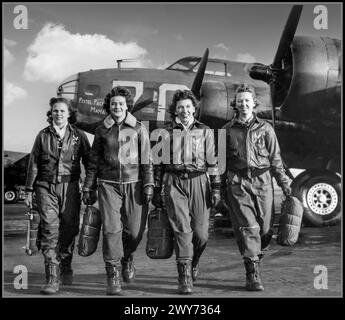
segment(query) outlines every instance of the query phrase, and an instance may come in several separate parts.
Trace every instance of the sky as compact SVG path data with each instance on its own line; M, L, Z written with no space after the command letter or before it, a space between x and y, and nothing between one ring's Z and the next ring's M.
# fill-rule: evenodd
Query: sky
M49 124L45 121L49 99L55 95L59 82L73 74L91 69L116 67L116 59L131 58L137 60L130 63L130 67L165 68L180 58L191 55L201 56L206 48L210 49L210 57L249 62L271 63L278 45L281 34L292 4L262 4L206 3L53 3L3 3L3 106L3 150L30 152L37 132ZM309 3L304 5L296 35L330 37L342 40L342 8L340 3L326 3L328 23L327 29L319 30L315 28L314 21L318 14L313 12L318 4ZM15 22L23 11L18 5L26 7L28 20L27 29L18 29Z

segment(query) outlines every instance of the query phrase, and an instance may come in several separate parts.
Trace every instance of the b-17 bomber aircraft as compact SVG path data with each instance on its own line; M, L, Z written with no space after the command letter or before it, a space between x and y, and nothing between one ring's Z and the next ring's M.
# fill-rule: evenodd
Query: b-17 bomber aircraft
M271 65L266 65L259 63L248 63L208 58L208 48L202 57L184 57L163 70L124 67L125 60L118 60L117 68L94 70L78 73L63 81L58 87L57 95L71 100L77 112L77 126L89 133L93 133L98 124L103 120L106 114L102 107L105 95L115 86L124 86L130 89L134 97L134 106L131 111L140 121L149 121L150 131L161 126L171 118L168 108L175 90L191 88L200 101L197 118L214 129L220 128L234 116L234 111L230 105L237 87L244 82L254 86L260 103L257 112L258 116L270 122L274 127L278 137L286 167L304 169L292 182L293 195L298 196L303 203L305 221L314 226L325 226L337 224L341 219L341 179L340 175L341 151L341 73L340 68L341 40L324 37L295 36L303 5L294 5L288 17L279 44Z

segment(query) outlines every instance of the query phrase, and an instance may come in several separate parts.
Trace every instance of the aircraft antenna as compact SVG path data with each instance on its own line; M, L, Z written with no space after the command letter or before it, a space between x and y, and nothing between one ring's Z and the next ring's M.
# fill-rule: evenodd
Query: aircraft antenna
M134 62L138 60L135 59L118 59L116 60L117 64L117 67L120 71L121 67L121 63L124 62Z

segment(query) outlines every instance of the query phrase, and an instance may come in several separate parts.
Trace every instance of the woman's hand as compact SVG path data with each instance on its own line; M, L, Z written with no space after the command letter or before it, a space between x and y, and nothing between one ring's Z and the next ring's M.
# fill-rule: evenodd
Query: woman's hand
M32 208L32 192L30 191L28 192L26 192L25 196L25 200L24 200L26 205L28 206L26 207Z
M143 203L146 204L150 204L148 203L152 200L154 192L154 187L150 185L144 187L143 196Z
M84 191L83 194L83 201L85 205L93 205L97 200L97 194L95 190L90 190L92 191Z

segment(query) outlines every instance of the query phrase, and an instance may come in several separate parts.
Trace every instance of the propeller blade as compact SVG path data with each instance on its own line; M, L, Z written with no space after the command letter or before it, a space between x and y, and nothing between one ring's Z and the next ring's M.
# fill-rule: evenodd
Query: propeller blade
M207 62L208 61L209 49L207 48L200 62L200 65L196 74L191 90L197 99L200 100L200 91L206 68Z
M152 101L154 100L148 99L145 100L135 104L130 112L133 114L144 108L150 104L154 102Z
M86 132L94 135L97 127L105 120L101 120L93 123L80 122L76 122L74 125L78 128Z
M276 103L275 86L272 84L270 84L271 97L272 107L271 113L272 117L272 124L274 131L275 129L275 113Z
M290 12L289 16L286 23L281 37L280 40L277 51L274 59L272 65L273 68L280 68L280 62L282 59L287 49L288 51L293 40L298 24L301 14L303 7L303 5L294 5Z

